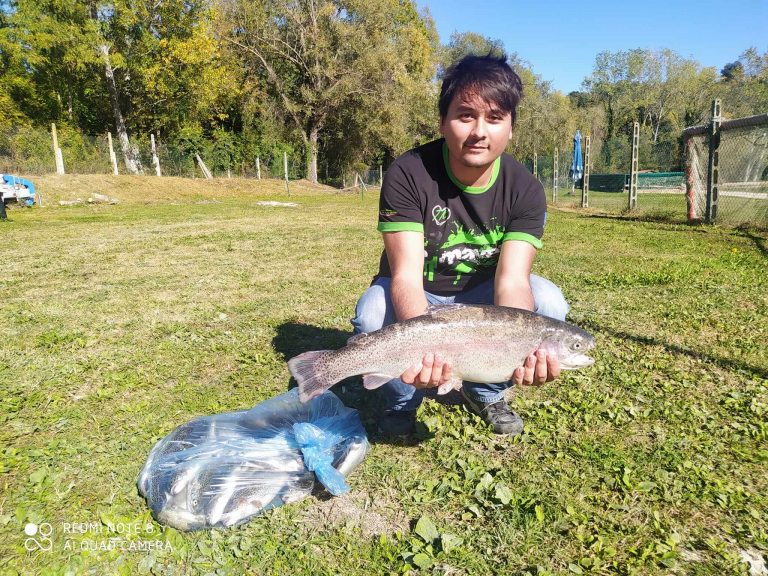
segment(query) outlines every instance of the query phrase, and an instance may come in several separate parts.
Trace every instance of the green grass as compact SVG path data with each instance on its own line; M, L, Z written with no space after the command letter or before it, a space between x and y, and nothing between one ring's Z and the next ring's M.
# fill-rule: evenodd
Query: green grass
M96 177L43 180L46 208L9 211L10 221L0 223L0 343L0 574L366 574L418 572L425 574L747 574L741 551L768 554L768 299L766 295L768 241L762 232L636 221L552 210L535 270L560 285L572 306L570 319L597 336L596 365L541 387L516 390L511 402L526 421L526 433L514 440L495 436L462 406L426 401L419 413L419 435L413 442L387 443L373 435L375 396L348 383L338 391L347 404L358 408L373 442L372 452L349 479L353 491L339 498L317 495L267 513L236 529L183 533L154 524L134 484L150 448L173 428L195 416L247 408L290 387L285 360L300 351L343 345L356 299L374 274L382 244L375 230L376 194L364 198L296 184L291 199L299 208L259 207L257 200L288 200L280 182L162 180ZM52 551L25 551L25 524L52 524ZM56 200L87 196L89 190L119 197L121 204L58 208ZM123 548L90 550L116 535L123 537ZM130 550L158 539L159 549ZM80 523L81 533L66 533L67 524ZM109 533L116 522L123 533Z

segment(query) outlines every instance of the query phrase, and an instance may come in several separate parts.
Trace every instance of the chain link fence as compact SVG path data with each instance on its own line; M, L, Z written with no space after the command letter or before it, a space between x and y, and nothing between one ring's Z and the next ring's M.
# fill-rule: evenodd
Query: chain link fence
M713 114L713 122L706 126L697 126L686 129L685 134L688 159L687 172L688 219L694 221L698 220L735 225L747 224L768 228L768 114L727 121L719 122L719 114Z

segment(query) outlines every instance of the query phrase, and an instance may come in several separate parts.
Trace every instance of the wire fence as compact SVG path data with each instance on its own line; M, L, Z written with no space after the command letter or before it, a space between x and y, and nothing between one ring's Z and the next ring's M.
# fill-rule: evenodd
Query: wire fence
M569 175L574 150L558 151L557 157L553 154L543 154L536 157L535 174L544 186L549 202L555 205L572 208L584 207L585 200L588 207L595 210L622 214L630 212L684 220L686 207L684 177L683 171L668 171L670 167L678 167L684 165L682 153L675 146L668 143L652 143L644 145L641 139L637 148L639 170L637 181L637 198L634 208L629 208L630 181L632 150L632 137L615 137L600 145L600 149L592 149L592 145L586 137L582 145L585 169L587 162L611 168L611 172L589 173L587 199L583 194L583 177L575 181ZM534 162L528 159L525 163L534 173ZM642 155L644 151L648 154L645 160Z
M592 162L613 168L611 172L588 173L586 195L583 188L584 179L573 181L569 176L573 151L560 151L556 154L543 154L523 161L542 183L551 204L571 208L585 208L613 214L635 215L672 221L702 221L768 228L768 114L720 122L714 131L711 125L687 128L682 135L679 146L673 143L645 141L653 137L639 130L639 136L626 137L626 145L620 144L616 137L603 144L599 150L589 150L588 138L583 145L584 164ZM636 190L632 189L632 153L636 155ZM623 161L618 157L620 152L627 158ZM712 166L715 162L713 183Z
M217 138L206 140L197 137L179 138L167 143L161 138L155 139L155 152L162 175L195 178L205 177L195 155L199 156L213 177L286 178L286 160L288 179L295 180L305 177L305 161L291 149L277 146L264 152L248 152L224 133ZM57 169L51 131L41 127L17 127L0 135L0 173L35 175L55 173ZM57 126L56 134L66 174L113 174L108 134L86 135L66 125ZM157 173L152 149L151 135L132 135L131 144L137 153L143 173L151 176ZM123 151L119 139L112 138L118 173L127 174Z
M747 224L768 227L768 114L728 121L718 122L717 116L711 125L692 127L686 130L686 148L688 155L688 176L687 183L688 219L730 224Z
M563 149L521 160L543 184L549 203L558 206L589 209L616 214L635 214L675 221L703 221L737 225L745 224L768 228L768 114L720 122L720 113L713 108L712 124L687 128L683 133L679 145L668 141L656 142L652 133L639 130L631 134L616 136L593 146L587 136L583 143L583 155L587 178L586 195L583 178L573 182L569 174L573 151ZM305 177L306 160L292 150L276 147L265 152L247 151L224 132L206 141L195 135L166 142L161 138L155 141L154 156L150 136L136 136L132 139L145 174L155 174L157 157L162 175L195 178L204 176L197 155L213 177L273 178L295 180ZM57 171L50 132L42 127L18 127L0 135L0 174L38 175ZM113 170L108 135L87 136L66 125L58 128L58 142L66 174L111 174ZM385 172L380 166L365 170L363 166L346 171L330 183L346 191L361 192L380 186ZM116 138L113 142L118 173L127 173L120 143ZM632 169L634 153L637 171L633 186Z

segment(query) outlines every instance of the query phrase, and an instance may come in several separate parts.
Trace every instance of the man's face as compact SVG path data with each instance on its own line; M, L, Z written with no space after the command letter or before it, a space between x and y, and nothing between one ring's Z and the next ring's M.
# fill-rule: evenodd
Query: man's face
M452 100L445 117L440 121L440 132L444 137L452 160L470 168L481 168L490 165L503 152L511 135L512 126L511 113L500 110L496 105L489 103L474 95L459 95Z

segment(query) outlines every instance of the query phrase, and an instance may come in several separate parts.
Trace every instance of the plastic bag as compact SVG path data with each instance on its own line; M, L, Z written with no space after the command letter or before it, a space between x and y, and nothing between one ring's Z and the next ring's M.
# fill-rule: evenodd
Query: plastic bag
M146 498L153 515L159 522L181 530L190 530L237 525L266 510L302 499L312 492L315 476L336 496L348 490L344 478L362 462L369 448L365 432L356 410L347 407L329 390L303 405L299 400L296 388L288 392L260 403L250 410L201 417L180 426L156 444L138 478L138 491Z

